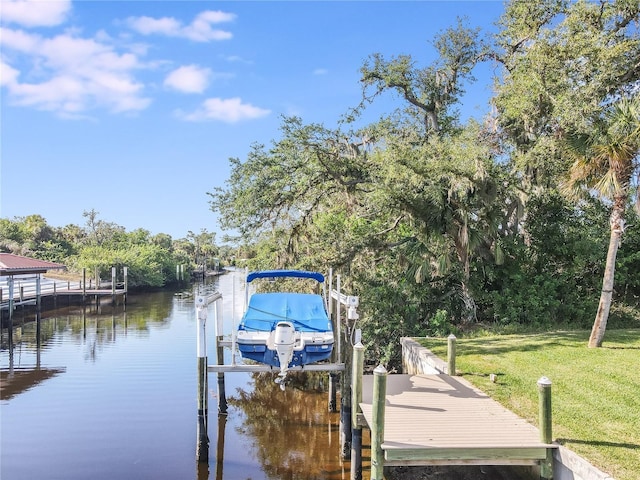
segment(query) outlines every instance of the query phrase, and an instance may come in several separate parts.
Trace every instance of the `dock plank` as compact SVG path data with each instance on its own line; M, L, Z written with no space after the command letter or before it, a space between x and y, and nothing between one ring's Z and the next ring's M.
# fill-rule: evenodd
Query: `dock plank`
M439 374L427 375L387 375L387 383L383 450L385 454L385 464L518 464L529 464L545 458L547 449L554 446L541 443L538 429L502 406L462 378ZM363 376L363 396L361 407L366 422L370 426L372 419L372 403L373 375Z

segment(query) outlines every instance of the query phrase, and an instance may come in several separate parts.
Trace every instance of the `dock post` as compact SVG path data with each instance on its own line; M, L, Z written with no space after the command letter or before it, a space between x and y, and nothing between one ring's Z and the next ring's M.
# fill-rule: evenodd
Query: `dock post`
M196 455L198 462L208 462L208 453L209 441L207 431L208 399L207 394L208 389L207 382L207 378L206 333L207 305L204 298L200 296L196 299L197 323L197 346L198 368L198 390L197 394L198 414L198 446Z
M13 325L13 321L14 299L14 279L13 275L9 275L8 280L8 287L9 293L8 305L9 313L8 311L9 327L9 332L11 332Z
M543 376L537 381L539 396L539 422L540 438L541 442L548 444L552 444L552 416L551 387L552 383L548 378ZM547 447L546 459L541 461L540 470L540 480L553 480L553 449Z
M373 382L373 394L371 434L371 471L370 480L384 480L384 454L382 448L382 444L384 440L384 425L385 411L387 371L383 365L378 365L373 372L374 377Z
M329 394L328 407L328 411L331 413L337 413L337 374L334 372L329 372L329 389L328 396Z
M218 388L218 413L221 415L226 415L228 409L226 397L225 376L224 372L217 372ZM224 365L224 348L221 343L223 337L219 336L216 341L217 353L217 365Z
M36 277L36 311L38 315L41 312L42 299L41 298L41 274L37 274ZM39 325L40 316L37 315L37 320Z
M82 301L83 305L85 304L86 300L86 268L83 268L82 271Z
M353 348L352 397L352 435L351 458L351 480L362 480L362 428L359 424L358 420L361 413L360 404L362 400L364 357L364 347L360 341Z
M342 358L341 345L342 336L341 338L341 305L340 301L341 289L341 276L337 274L336 279L336 287L338 294L338 298L336 301L336 329L337 351L337 357L339 363Z
M98 267L94 267L95 281L95 286L96 290L99 290L101 285L101 281L100 280ZM95 293L94 297L94 301L96 305L96 310L99 310L100 303L99 302L99 295Z
M216 338L217 360L217 365L224 365L224 348L222 344L223 338L223 321L221 312L222 308L218 308L218 300L214 304L216 320ZM225 376L224 372L217 372L218 386L218 411L219 415L226 415L228 409L226 397Z
M328 411L331 413L337 413L337 387L338 375L334 371L329 373ZM336 327L334 309L334 303L332 295L333 281L333 269L329 268L328 286L327 305L328 314L331 320L333 327L334 336L339 343ZM333 363L339 363L340 359L337 355L337 350L335 347L332 352L332 359Z
M112 280L112 306L116 306L116 268L112 267L111 271L112 275L111 274Z
M341 459L349 460L351 456L351 444L352 438L351 425L352 421L351 416L351 402L352 394L351 389L352 385L351 380L352 358L353 351L350 347L350 342L347 342L343 353L341 346L343 338L342 336L341 301L341 276L336 274L336 286L338 295L336 301L336 318L335 322L336 328L337 352L337 357L338 361L343 360L345 368L342 374L341 389L340 422L340 433Z
M448 336L448 362L447 371L448 375L452 376L456 376L456 336L452 334Z
M128 289L128 267L124 265L123 269L124 279L124 289L123 300L123 304L126 305Z

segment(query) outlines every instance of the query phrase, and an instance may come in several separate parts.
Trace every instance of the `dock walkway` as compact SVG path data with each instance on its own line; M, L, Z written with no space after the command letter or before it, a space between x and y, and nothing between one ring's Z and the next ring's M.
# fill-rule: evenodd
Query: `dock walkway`
M387 385L385 407L384 436L382 447L385 465L533 465L546 458L547 449L554 446L541 443L538 429L508 410L463 379L443 374L418 375L392 374L387 376ZM361 409L368 427L372 424L373 375L364 375L363 380Z
M116 284L115 288L109 283L101 283L100 288L90 287L82 289L82 282L63 282L58 282L42 283L39 294L40 298L43 299L50 297L89 297L126 296L127 292L127 288L122 284ZM22 282L22 284L18 284L14 291L12 302L14 308L23 305L32 305L36 304L38 296L38 292L34 282ZM9 305L8 291L6 287L0 287L0 310L9 310Z

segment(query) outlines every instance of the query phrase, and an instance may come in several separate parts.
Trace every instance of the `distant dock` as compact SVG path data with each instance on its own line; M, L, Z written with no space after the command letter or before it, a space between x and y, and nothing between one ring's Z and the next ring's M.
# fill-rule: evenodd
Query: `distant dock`
M6 288L0 286L0 311L8 310L11 302L14 307L26 305L35 305L38 301L38 297L42 300L47 298L64 297L75 297L81 299L85 299L92 296L95 298L110 297L114 300L119 297L125 300L128 289L122 284L112 285L108 283L101 283L99 288L94 288L90 282L88 288L80 281L73 282L53 281L42 285L39 296L35 283L26 281L20 284L14 289L12 303Z
M3 323L7 319L10 325L15 311L18 307L25 308L34 308L40 311L44 303L56 305L57 300L62 298L84 304L90 301L100 304L105 299L110 299L111 305L126 304L126 300L128 291L126 278L124 283L109 282L77 281L65 281L49 279L40 279L32 277L30 278L15 278L13 288L0 284L0 317Z

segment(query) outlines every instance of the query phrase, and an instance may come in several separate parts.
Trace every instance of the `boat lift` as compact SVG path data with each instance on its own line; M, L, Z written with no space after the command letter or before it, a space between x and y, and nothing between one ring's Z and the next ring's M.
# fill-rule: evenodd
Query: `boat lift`
M236 337L237 325L234 311L233 318L231 340L224 340L223 320L221 312L221 307L217 302L223 298L218 292L207 296L198 296L195 301L198 323L198 358L206 357L206 323L209 305L214 302L216 343L218 350L222 348L232 348L231 364L225 364L223 355L218 352L216 364L207 365L207 372L223 373L234 372L279 372L279 367L262 364L245 364L236 362ZM356 296L348 296L341 293L340 288L340 278L338 274L336 289L332 290L332 274L330 271L329 282L329 288L330 294L326 297L327 307L330 317L334 312L334 299L336 304L334 325L336 341L335 357L338 360L330 363L317 363L291 367L287 370L294 372L299 371L324 371L331 372L344 371L346 365L341 361L342 351L342 342L341 325L342 321L341 306L346 307L346 319L356 321L359 317L357 311L360 299ZM355 334L356 338L352 339L354 344L360 340L358 330Z
M231 340L224 340L224 334L222 312L222 295L216 292L205 295L198 295L195 300L197 324L198 387L198 429L197 433L198 439L196 454L198 462L208 463L208 450L209 443L207 431L208 405L208 372L216 372L218 379L218 414L223 416L227 415L227 404L225 388L225 372L279 372L279 367L262 364L245 364L236 362L236 329L235 308L232 315L233 319ZM336 289L332 290L333 282L333 275L330 269L329 276L329 295L325 296L329 316L333 319L335 343L333 363L315 363L291 367L288 371L329 372L330 377L328 406L330 412L337 412L337 372L345 372L348 376L343 359L342 342L342 308L346 309L345 321L352 322L350 331L350 344L355 345L361 341L360 329L355 329L355 322L359 317L357 310L360 299L356 296L348 296L341 293L340 275L336 275ZM351 448L350 442L351 434L351 410L343 404L340 410L340 438L343 458L350 458ZM207 357L206 321L209 307L213 303L215 318L216 352L216 364L208 366ZM224 348L231 348L231 364L224 364ZM351 389L350 381L343 388ZM345 391L340 399L345 402ZM346 398L351 398L349 393Z

